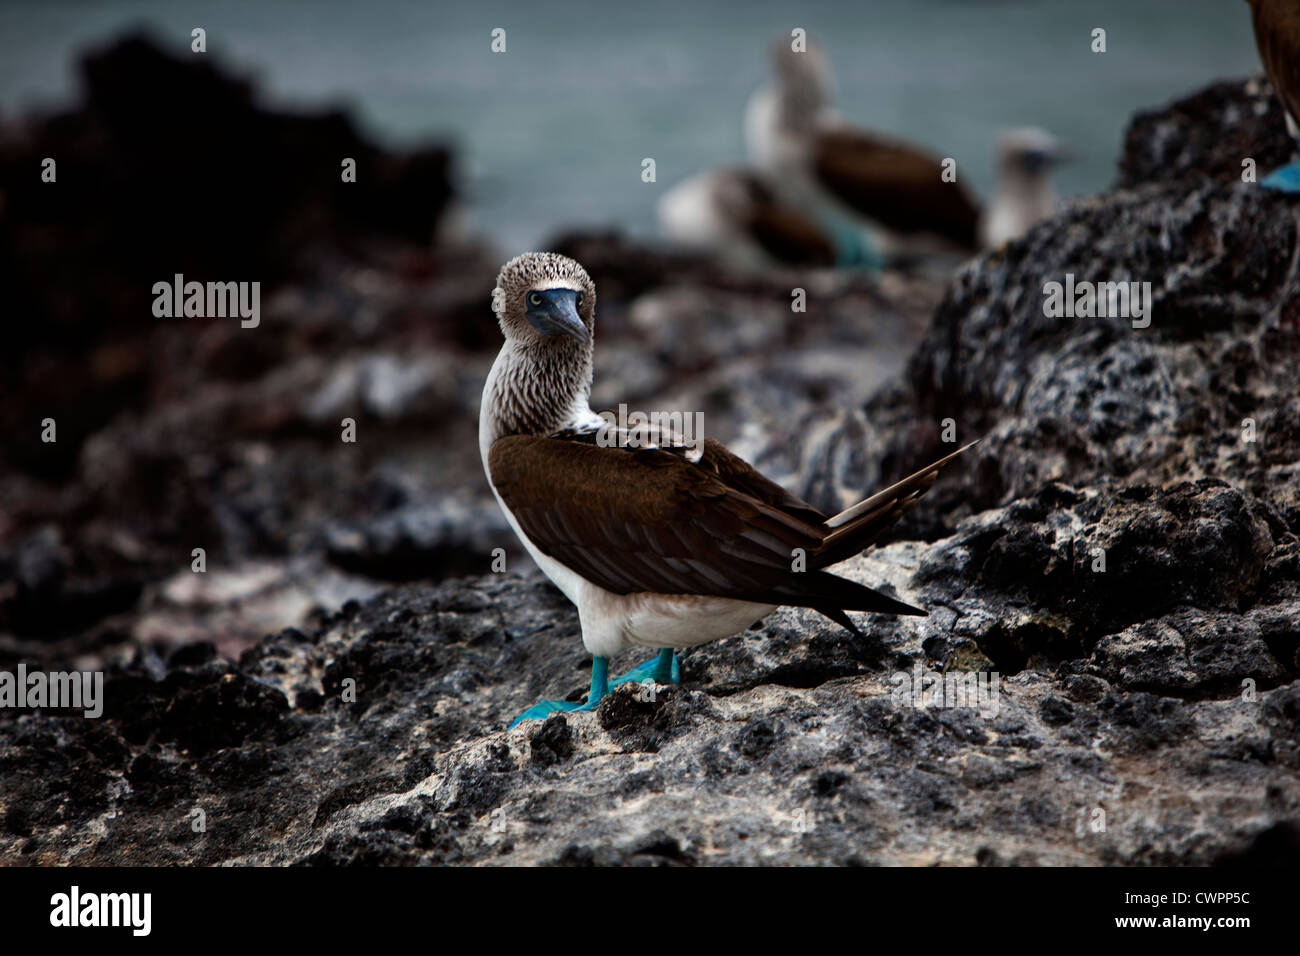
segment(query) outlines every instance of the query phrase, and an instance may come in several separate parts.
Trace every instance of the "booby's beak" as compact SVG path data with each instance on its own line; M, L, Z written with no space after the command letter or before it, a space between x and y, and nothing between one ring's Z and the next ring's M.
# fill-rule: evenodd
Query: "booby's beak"
M568 335L585 345L591 343L591 336L577 309L578 292L567 289L554 289L529 293L526 317L536 330L544 335Z
M1017 164L1024 173L1033 176L1039 175L1059 165L1065 164L1075 159L1076 155L1073 149L1059 139L1021 149L1016 158Z

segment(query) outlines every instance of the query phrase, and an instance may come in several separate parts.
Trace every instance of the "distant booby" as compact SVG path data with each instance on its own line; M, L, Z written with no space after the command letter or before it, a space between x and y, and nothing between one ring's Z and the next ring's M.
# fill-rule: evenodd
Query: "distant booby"
M659 201L657 209L662 229L669 238L686 247L711 254L741 268L759 268L773 264L823 267L837 264L837 252L830 239L815 222L781 200L760 174L738 166L729 166L702 173L673 186Z
M746 113L746 138L752 160L789 190L792 203L828 210L837 221L865 222L873 244L883 255L918 254L947 250L975 251L980 210L960 183L944 181L942 161L917 147L856 129L830 111L831 84L829 66L819 48L809 42L804 52L796 52L782 39L772 49L777 83L754 94Z
M939 468L958 451L831 518L782 489L712 439L692 445L670 430L649 426L622 432L590 409L596 289L579 263L554 253L525 253L503 265L492 300L505 341L487 379L480 409L480 453L489 483L508 521L538 566L578 608L583 644L594 655L587 703L544 700L514 720L540 718L555 710L591 710L609 689L608 656L631 647L658 648L658 656L616 680L676 681L680 672L673 651L736 634L781 605L811 607L856 633L846 610L923 615L915 607L823 570L866 549L934 482Z
M746 139L753 162L788 189L788 200L802 208L808 205L828 211L832 220L863 224L873 246L885 257L924 255L948 251L973 252L980 246L992 248L1018 236L1053 210L1054 198L1047 171L1066 155L1059 142L1044 131L1027 129L1009 132L1001 145L998 192L994 202L984 211L958 181L945 181L943 161L918 147L857 129L829 109L831 86L829 66L820 49L809 41L804 52L793 51L785 40L779 40L773 49L776 83L754 95L746 112Z
M1057 138L1041 129L1029 127L1007 131L999 141L997 193L981 218L980 227L981 244L988 249L993 249L1021 236L1036 224L1052 215L1056 205L1056 196L1048 173L1051 168L1068 157L1070 153Z
M1275 92L1284 109L1288 131L1292 137L1300 140L1300 3L1295 0L1248 0L1251 6L1254 32L1260 57ZM1293 162L1274 171L1259 182L1263 186L1285 192L1300 192L1300 161Z

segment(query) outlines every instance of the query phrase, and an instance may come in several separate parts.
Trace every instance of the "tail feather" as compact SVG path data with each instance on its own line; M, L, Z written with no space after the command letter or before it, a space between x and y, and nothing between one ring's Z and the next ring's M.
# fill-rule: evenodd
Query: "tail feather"
M978 439L825 521L825 525L830 531L813 558L813 567L820 569L847 559L867 548L885 531L894 524L937 479L938 472L944 465L976 444ZM804 578L805 590L800 599L786 598L783 603L797 603L811 607L857 636L863 637L846 612L850 610L899 615L925 616L927 612L852 581L819 570Z
M779 588L748 598L757 602L810 607L830 617L829 609L863 611L886 614L926 616L926 612L859 583L824 571L811 571L791 576L793 580Z
M863 632L852 622L847 613L840 609L831 607L819 607L814 609L829 619L847 630L856 637L860 639L865 638Z
M826 567L854 556L869 546L890 527L934 484L940 468L979 442L976 440L860 502L826 521L826 527L831 529L815 557L815 567Z
M841 610L850 610L897 615L926 616L928 612L891 597L871 588L843 578L827 574L837 583L839 592L837 604Z

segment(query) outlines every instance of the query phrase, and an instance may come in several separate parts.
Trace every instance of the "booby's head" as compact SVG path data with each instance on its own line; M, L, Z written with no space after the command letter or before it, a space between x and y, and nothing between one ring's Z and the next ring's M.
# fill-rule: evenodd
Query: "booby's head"
M829 64L820 47L810 38L805 38L803 49L799 51L794 50L790 36L778 37L771 47L771 58L777 81L778 89L791 110L798 109L814 114L829 104L833 93L833 83Z
M493 307L506 340L525 346L550 348L566 346L590 349L594 326L595 287L590 277L580 264L569 258L550 252L530 252L517 256L502 267L493 294Z
M1054 167L1072 158L1072 151L1059 139L1043 129L1031 127L1008 130L1001 137L999 143L999 162L1002 173L1007 176L1031 179L1042 178Z

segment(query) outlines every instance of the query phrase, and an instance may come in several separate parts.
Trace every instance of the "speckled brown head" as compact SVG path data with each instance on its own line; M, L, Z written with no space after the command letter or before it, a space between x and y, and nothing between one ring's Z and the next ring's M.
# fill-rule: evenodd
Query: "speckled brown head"
M590 277L579 263L567 257L547 252L532 252L522 254L507 262L500 271L493 294L493 308L506 339L526 348L552 348L577 345L590 349L594 330L595 287Z

